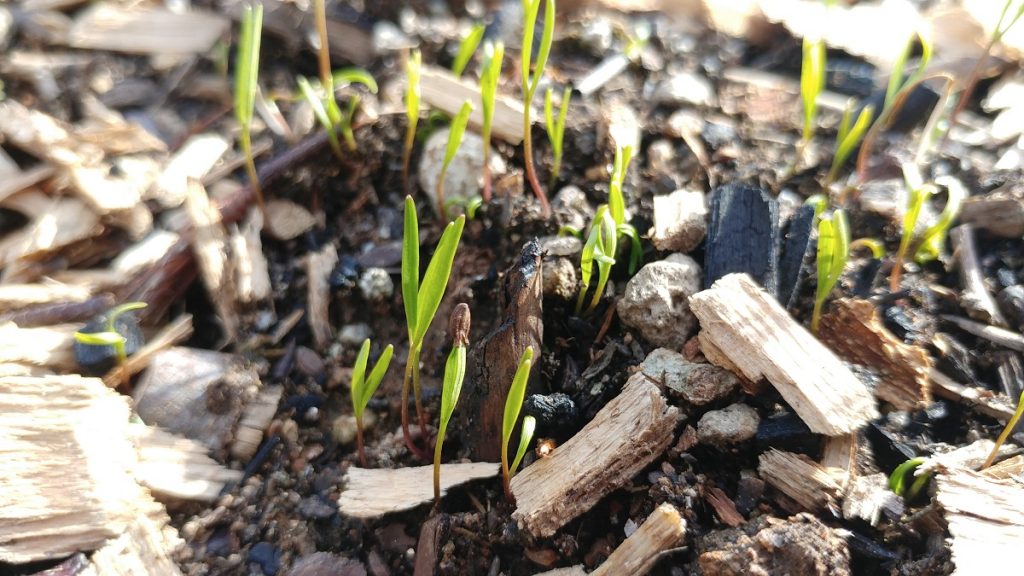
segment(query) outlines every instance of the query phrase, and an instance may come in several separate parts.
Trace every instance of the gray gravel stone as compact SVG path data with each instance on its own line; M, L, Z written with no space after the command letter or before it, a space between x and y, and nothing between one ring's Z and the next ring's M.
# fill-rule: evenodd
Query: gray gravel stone
M674 254L663 260L645 265L628 283L623 296L617 306L618 315L624 324L634 329L646 340L656 345L677 350L681 349L687 338L696 326L696 320L689 307L689 297L699 291L701 286L701 268L690 256Z
M673 251L686 253L696 248L705 237L707 232L707 205L703 192L681 189L667 195L654 197L654 225L649 232L653 244L660 250Z
M736 403L722 410L710 411L701 418L697 426L697 434L699 443L720 447L730 446L753 438L756 434L759 423L759 416L753 408L741 403Z
M700 406L728 398L739 385L739 380L732 372L708 363L694 363L687 361L682 354L665 348L660 348L651 352L641 365L641 370L649 377L664 384L673 394L678 396L691 405Z
M385 270L381 268L368 268L363 273L358 282L359 287L364 297L371 302L377 302L385 300L391 297L394 292L394 285L389 273Z
M682 71L675 74L670 78L661 82L655 90L652 98L655 103L666 105L690 105L711 107L716 105L717 99L714 88L708 79L696 73L687 71Z
M554 297L566 300L571 300L577 296L578 283L576 267L571 259L562 257L545 260L542 274L543 292L545 297Z

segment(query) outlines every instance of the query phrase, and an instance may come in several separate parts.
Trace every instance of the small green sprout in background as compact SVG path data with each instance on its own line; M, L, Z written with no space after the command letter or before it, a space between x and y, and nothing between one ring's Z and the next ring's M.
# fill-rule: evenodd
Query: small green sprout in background
M414 49L408 58L405 65L407 84L405 96L405 102L407 122L407 129L404 143L402 173L403 192L409 194L409 174L412 152L419 118L420 96L421 54L418 49Z
M522 0L525 18L521 51L521 81L524 109L524 132L523 136L524 156L527 178L537 198L541 204L544 216L549 216L551 211L546 195L537 178L533 160L530 113L534 97L545 68L552 44L556 11L555 0ZM543 31L534 73L531 78L533 39L541 1L545 4Z
M462 207L468 220L474 220L479 209L483 204L483 200L481 196L474 196L469 198L454 198L445 200L445 205L446 211L454 207Z
M615 263L615 256L617 248L617 232L615 223L610 213L608 205L601 205L596 211L587 240L584 245L581 254L581 287L576 306L576 315L581 313L586 294L589 288L594 262L597 262L599 277L597 289L586 312L591 313L600 301L609 278L611 269Z
M415 204L411 196L406 196L405 206L401 275L403 300L407 323L410 346L403 378L401 417L404 438L407 446L415 456L422 458L426 455L413 443L409 429L408 402L410 383L413 389L417 416L421 432L427 428L420 393L420 355L426 332L433 320L448 283L454 259L465 223L465 216L460 216L446 226L421 282L419 276L419 242L418 221Z
M260 3L254 6L247 5L243 8L240 31L239 46L236 55L234 93L234 110L236 119L240 125L240 144L246 160L246 168L253 193L261 212L266 209L256 169L252 148L251 129L258 85L259 57L263 15L263 8Z
M831 166L824 183L826 188L837 179L839 170L844 166L850 155L856 147L863 139L874 117L874 107L869 105L862 109L855 122L851 124L854 106L852 100L846 107L838 129L835 149Z
M824 89L825 85L826 50L824 40L819 38L804 37L802 48L802 60L800 86L803 109L803 126L801 139L797 147L796 165L800 163L805 149L816 132L817 98Z
M504 52L504 46L502 42L492 43L488 41L485 45L484 50L485 57L480 82L482 117L483 115L481 134L483 142L483 170L484 182L482 195L484 201L490 202L491 196L491 182L490 165L492 124L498 84L500 77Z
M616 149L615 157L609 185L609 208L618 236L627 236L631 242L629 266L629 275L635 274L642 255L642 251L639 239L639 235L634 226L627 222L625 216L625 200L623 190L624 181L632 156L632 146L624 146Z
M1024 413L1024 391L1019 398L1015 412L1007 423L994 445L992 450L981 468L983 470L993 464L1001 446L1007 439L1016 427Z
M901 241L897 253L893 269L890 278L890 289L894 292L899 290L903 264L910 250L920 214L926 200L932 195L938 192L937 187L929 183L924 183L918 170L912 165L904 164L904 176L908 190L907 208L903 218Z
M885 248L882 242L874 238L859 238L851 242L849 248L851 253L856 250L863 248L869 250L872 256L876 260L882 260L885 255Z
M333 72L328 75L329 80L326 86L321 82L315 84L304 77L298 77L297 81L301 94L311 107L318 121L326 132L333 151L339 159L343 156L338 137L338 132L342 135L350 151L355 151L357 147L353 131L354 118L361 98L356 94L351 96L347 111L342 113L335 96L335 89L341 85L361 84L366 87L373 93L377 93L378 85L370 73L365 70L357 68L345 68Z
M382 381L389 367L393 354L393 345L388 345L381 355L378 361L367 378L366 373L371 345L370 339L366 339L362 344L353 369L351 384L351 396L357 431L357 447L360 465L365 468L367 463L364 447L363 426L363 415L367 405Z
M903 229L900 243L890 280L890 289L895 292L899 289L903 263L910 254L919 264L937 259L941 253L949 230L958 215L967 194L966 189L958 180L948 177L938 178L937 183L945 187L947 194L946 204L936 221L921 234L919 241L915 245L915 232L921 211L928 198L939 193L941 189L936 184L924 183L916 167L908 162L904 167L904 175L908 189L907 209L903 219Z
M476 24L470 30L460 43L459 49L451 67L452 72L457 76L461 76L479 45L483 37L486 27L482 24Z
M945 187L947 194L946 204L935 223L925 230L914 256L918 264L938 259L944 246L949 230L959 213L963 203L967 196L967 191L958 179L948 177L941 177L935 180L937 185Z
M503 486L507 500L512 501L512 496L510 488L510 481L516 470L521 459L527 448L532 436L532 429L527 431L525 419L519 444L513 466L509 467L508 456L508 450L511 438L521 410L532 365L533 347L527 347L522 354L506 399L503 417L503 427L501 452Z
M447 219L444 188L446 173L462 142L470 115L474 108L472 102L466 99L460 110L451 123L449 130L449 135L444 158L438 177L436 185L436 197L439 215L443 220Z
M823 194L814 194L805 200L804 205L814 206L814 223L817 224L817 223L828 206L828 198Z
M437 436L434 449L433 472L433 480L435 507L440 503L440 463L443 444L447 428L459 398L465 375L467 349L471 324L470 308L464 303L459 303L452 312L449 324L449 332L452 338L452 349L446 362L442 385L441 406Z
M836 209L829 218L821 218L818 223L817 270L817 284L815 300L812 316L812 331L817 334L819 326L823 304L837 283L845 267L849 251L850 237L845 212L841 209Z
M908 460L899 465L892 473L889 478L889 488L897 495L903 498L908 502L914 500L927 486L932 476L931 472L928 472L914 476L914 471L926 462L926 458L917 457ZM912 477L915 479L908 485L908 480Z
M553 111L552 89L548 88L545 93L544 105L547 134L553 150L553 160L551 178L549 187L552 189L556 186L560 171L563 153L564 129L572 93L571 87L566 87L563 92L560 106L556 121Z
M97 332L87 332L75 331L74 336L75 340L80 344L94 346L110 346L113 350L118 365L123 364L127 359L126 344L127 338L117 330L116 323L119 317L125 313L147 307L146 302L129 302L112 308L106 315L105 329Z

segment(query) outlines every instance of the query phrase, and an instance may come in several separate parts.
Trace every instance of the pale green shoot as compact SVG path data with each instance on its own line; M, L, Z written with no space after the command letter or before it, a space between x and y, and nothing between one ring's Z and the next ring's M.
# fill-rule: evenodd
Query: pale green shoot
M818 277L814 307L812 315L812 331L816 334L819 326L822 308L825 300L832 291L840 278L845 267L849 251L850 238L846 216L843 210L837 209L832 214L830 218L821 218L818 223L817 270Z
M584 245L581 255L581 289L576 306L577 315L582 311L585 296L589 288L594 262L597 262L599 277L597 289L586 312L592 312L600 301L610 274L611 269L615 262L615 257L617 246L617 233L615 223L610 213L608 205L601 205L595 214L587 240Z
M536 420L534 416L528 415L524 417L521 431L519 444L517 450L516 455L510 467L510 475L514 477L534 435L536 424Z
M533 162L533 157L530 114L533 100L549 56L553 38L556 10L555 0L526 0L522 0L525 18L521 48L521 83L524 106L523 123L524 135L524 160L528 180L541 205L545 217L550 216L550 208L546 195L537 178ZM533 39L541 1L545 4L543 31L536 64L536 72L531 77Z
M851 242L849 248L851 253L856 250L863 249L869 250L873 258L877 260L883 259L885 255L885 248L882 242L874 238L859 238Z
M914 500L927 485L932 476L931 472L926 472L917 476L908 486L908 477L913 476L915 470L925 463L926 459L921 457L917 457L908 460L899 465L890 475L889 480L889 487L892 492L908 501Z
M484 50L485 57L480 80L481 101L482 113L483 118L481 132L484 156L483 160L484 182L482 195L484 201L491 201L491 176L490 171L491 135L495 101L501 72L504 50L503 42L492 43L488 41L485 45Z
M389 367L393 354L393 345L387 346L367 378L366 373L371 345L370 339L365 339L358 354L353 370L351 384L351 397L357 429L357 446L360 465L365 468L367 464L364 446L363 429L363 415L370 400L382 381Z
M252 147L251 128L258 84L260 42L262 29L263 8L260 3L255 6L244 6L242 14L239 45L236 55L234 93L234 108L236 119L240 125L240 144L246 160L246 169L254 196L261 211L264 211L264 201L256 170Z
M626 221L625 212L625 200L623 190L624 181L631 159L633 150L631 146L624 146L616 149L614 162L609 184L609 208L618 236L625 236L629 238L631 243L629 266L630 276L636 272L642 255L642 250L639 239L639 235L634 227Z
M442 384L441 406L438 431L434 450L433 473L435 507L440 503L440 463L443 445L447 428L460 395L466 371L467 350L470 326L469 306L461 302L453 311L450 321L450 329L453 341L453 346L446 363Z
M419 116L420 98L421 53L418 49L414 49L407 60L405 68L406 72L407 86L405 96L405 101L407 125L403 151L402 179L404 192L409 193L409 172L412 153Z
M831 166L825 181L826 188L836 179L839 171L845 164L852 152L861 141L870 126L874 116L874 107L870 105L866 106L859 114L856 121L851 125L853 110L853 101L847 105L838 129L835 150Z
M571 87L566 87L563 92L557 119L554 114L552 98L553 90L549 87L545 93L545 111L546 129L553 153L553 161L550 188L554 189L559 176L563 154L564 129L572 93Z
M446 173L462 142L470 115L474 108L472 102L466 99L460 110L452 121L449 130L449 135L444 158L438 177L436 187L436 195L439 216L443 219L447 219L445 204L445 193L444 188Z
M325 103L329 101L333 102L333 98L323 98L313 86L305 77L300 76L296 78L298 86L303 97L307 102L312 110L315 117L326 132L330 146L337 157L341 159L343 156L335 125L331 118Z
M1018 400L1016 410L1007 423L1002 432L996 441L989 455L981 468L983 470L991 466L998 454L1000 448L1016 427L1024 413L1024 393L1023 391Z
M824 41L820 38L804 37L802 48L802 61L800 87L803 106L803 125L802 136L798 149L801 153L813 137L816 129L815 121L817 114L817 98L824 89L825 85L826 50Z
M511 438L521 410L532 365L533 348L528 346L521 356L511 385L509 389L504 408L501 453L503 486L507 499L512 500L512 496L510 488L510 480L516 468L509 468L508 457L508 451ZM522 445L522 436L520 442Z
M957 179L948 177L941 177L935 181L940 185L944 185L947 191L947 200L944 208L936 222L924 231L921 241L915 253L915 260L920 263L936 260L941 254L948 232L959 213L963 203L967 196L967 191Z
M119 316L131 311L145 308L147 304L143 302L129 302L112 308L106 315L105 330L98 332L85 332L75 331L74 336L75 340L81 344L97 346L112 346L118 365L123 364L127 358L125 345L127 341L126 337L117 331L116 322Z
M938 189L935 185L923 182L919 172L914 165L904 164L904 176L908 190L907 208L903 218L901 241L890 278L890 289L894 292L899 290L903 264L910 252L921 210L929 197L938 193Z
M482 24L477 24L472 27L467 35L461 42L456 56L453 62L451 70L457 76L461 76L479 45L483 37L486 27Z

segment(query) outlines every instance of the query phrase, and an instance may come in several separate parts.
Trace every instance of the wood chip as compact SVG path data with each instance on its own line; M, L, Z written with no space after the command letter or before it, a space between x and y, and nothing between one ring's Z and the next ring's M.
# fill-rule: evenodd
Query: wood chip
M321 350L326 350L332 338L332 330L328 312L330 301L330 289L329 278L338 261L338 257L335 247L331 244L326 244L320 251L308 254L305 259L307 278L307 320L311 329L317 348Z
M130 377L146 368L158 353L185 340L191 336L193 332L192 316L185 313L163 327L157 335L150 339L140 348L123 362L112 369L104 376L104 380L110 387L116 387L128 381Z
M259 391L253 399L246 404L234 433L234 437L230 447L230 453L232 457L246 463L257 451L277 411L284 389L280 386L270 386Z
M70 286L56 282L45 282L33 284L8 284L0 285L0 313L40 304L82 302L88 300L92 295L88 289L82 287Z
M185 204L185 208L193 227L192 248L204 285L222 323L227 341L234 342L238 339L240 321L237 315L233 273L228 256L228 242L225 230L222 225L220 212L210 201L202 184L195 180L190 179Z
M930 472L960 470L978 470L984 463L995 445L994 441L987 439L980 439L970 444L942 453L935 454L927 458L915 471L915 476ZM1005 444L1000 447L999 454L1005 456L1017 451L1016 447Z
M276 238L285 241L294 239L310 230L317 223L316 219L309 211L295 203L285 200L272 200L266 203L266 226L267 232Z
M950 315L942 315L942 319L952 323L967 332L981 338L988 340L998 345L1024 353L1024 336L1016 332L1010 330L973 321L968 319Z
M393 512L411 509L433 500L433 466L428 466L392 469L367 469L356 467L350 467L343 480L344 489L341 493L338 502L340 514L357 518L374 518ZM497 463L452 463L442 464L440 477L442 496L454 487L473 480L496 477L500 471Z
M13 363L38 366L44 366L57 371L71 372L77 369L73 350L74 334L79 325L62 325L33 328L22 328L13 323L0 324L0 363Z
M216 42L227 32L228 22L223 16L194 8L183 13L160 8L126 8L115 3L104 2L95 4L77 15L69 31L68 44L73 48L101 50L145 55L180 54L199 54L208 53Z
M998 236L1009 238L1019 238L1024 235L1024 190L997 191L984 195L967 197L964 201L959 217L960 222L968 223Z
M613 576L626 574L640 576L647 574L664 552L680 545L686 533L687 525L675 507L665 502L654 510L643 524L618 547L592 574L596 576Z
M973 228L968 224L961 224L950 231L949 235L959 266L961 284L960 303L963 309L974 319L985 323L1003 327L1009 326L994 299L987 289L975 245Z
M424 66L421 73L421 94L423 102L427 105L440 110L450 116L455 116L466 99L470 100L475 105L469 119L469 126L476 132L481 131L483 116L479 87L476 83L458 78L445 69L429 66ZM495 99L492 126L492 135L513 145L519 145L523 140L523 119L524 107L522 102L507 96L498 94ZM532 114L531 118L536 119L538 114Z
M945 398L956 401L982 414L986 415L1004 423L1008 422L1014 413L1014 405L1008 397L996 394L989 390L981 388L962 385L934 368L929 375L936 395Z
M146 517L140 515L129 524L127 530L116 538L107 542L91 556L92 563L96 576L180 576L181 572L173 558L173 554L184 542L178 538L177 532L166 525L166 519Z
M621 393L598 412L594 419L569 440L555 449L549 457L537 461L512 478L511 489L518 505L512 516L521 527L537 537L549 537L568 522L585 512L610 492L621 487L664 452L672 442L679 409L668 405L660 389L641 373L635 373L630 377Z
M888 478L883 472L856 478L850 486L844 498L842 508L844 518L851 519L858 518L866 521L876 527L884 514L888 519L897 519L901 517L905 508L903 499L891 491L888 486Z
M899 410L911 410L929 403L931 399L928 375L933 364L927 352L921 348L905 344L887 329L878 314L874 305L865 300L843 298L831 303L828 312L822 319L818 337L840 357L848 362L869 367L877 371L880 377L874 391L877 397L890 403Z
M716 517L725 525L734 528L739 526L747 521L737 510L734 502L726 495L724 491L717 487L712 486L705 488L703 496L705 501L714 509Z
M857 473L856 457L858 448L858 438L856 434L847 434L845 435L826 437L820 464L829 472L841 487L845 489L848 484L856 477Z
M137 448L139 462L134 469L136 478L162 500L186 500L213 503L228 483L238 482L242 477L242 471L228 469L208 456L206 447L199 443L173 434L154 426L135 426L134 439Z
M234 259L235 283L237 289L239 302L249 304L264 300L270 297L272 289L268 264L262 248L261 232L263 228L263 217L258 209L252 209L247 217L231 235L232 255Z
M956 567L954 574L967 575L984 574L992 571L993 559L1006 558L1008 552L1017 548L1024 539L1024 509L1019 505L1024 499L1024 485L1017 481L994 479L981 474L965 470L956 470L936 476L936 501L944 510L952 540L952 560Z
M764 480L792 500L804 510L817 513L837 509L837 500L842 488L825 468L803 455L773 449L760 455L758 472Z
M188 179L200 180L209 173L221 158L230 148L230 142L218 134L210 133L193 135L185 143L170 159L154 184L146 194L146 198L156 200L163 208L173 208L181 205L186 198Z
M28 225L0 239L0 266L10 267L17 263L22 265L44 259L51 254L99 235L103 231L98 216L81 201L75 198L52 198L40 193L18 195L7 200L7 206L20 212L34 214ZM14 270L5 270L9 282L15 277Z
M755 382L763 377L771 383L813 432L833 436L853 432L878 415L870 392L839 359L786 313L775 299L761 289L745 274L730 274L717 281L712 287L690 297L690 306L702 326L701 338L710 342L736 366L745 378Z

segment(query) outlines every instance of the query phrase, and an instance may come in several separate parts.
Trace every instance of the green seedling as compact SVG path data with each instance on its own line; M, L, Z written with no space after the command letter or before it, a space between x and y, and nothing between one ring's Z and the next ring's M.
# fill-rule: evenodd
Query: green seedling
M73 336L77 342L84 345L97 346L110 346L113 350L118 365L123 364L127 359L126 344L127 338L117 331L116 324L119 317L128 312L145 308L147 304L143 302L130 302L115 307L107 313L105 329L97 332L86 332L76 331Z
M510 467L510 476L514 476L516 473L520 464L526 453L530 442L534 435L536 427L536 420L534 416L528 415L524 417L521 431L519 444L517 450L516 455Z
M500 41L496 43L487 42L484 49L485 57L480 82L482 117L483 115L481 134L483 142L483 174L484 178L483 193L483 200L489 202L491 198L491 176L490 171L491 137L493 117L498 84L500 77L504 52L504 45Z
M481 196L475 196L468 198L458 198L446 199L445 204L446 211L454 207L462 207L465 214L468 220L474 220L479 209L483 204L483 200Z
M530 440L526 433L525 420L521 435L514 466L510 467L508 460L508 450L511 438L521 410L532 365L533 347L527 347L522 354L506 399L503 417L502 443L501 450L503 487L506 497L511 502L513 498L510 488L510 481L515 472L521 457L518 452L524 453Z
M967 191L959 181L953 178L943 177L937 179L936 183L944 186L947 192L946 204L935 223L926 229L915 252L915 260L920 264L938 259L943 249L949 230L959 213L963 203L967 196Z
M863 139L874 117L874 107L870 105L866 106L857 117L857 121L852 123L853 103L852 100L846 107L838 129L835 149L831 166L825 180L826 189L836 178L840 169L844 166L850 155L856 147Z
M597 288L586 312L591 313L600 301L609 278L611 269L614 265L617 246L617 232L615 223L610 213L608 205L601 205L596 212L587 240L582 248L580 265L581 275L581 287L576 306L576 314L580 314L591 280L594 262L597 262L599 277Z
M908 255L913 255L916 262L923 263L937 259L941 253L949 230L958 215L967 193L962 184L952 178L942 178L937 181L943 184L947 192L946 204L935 223L928 227L915 244L915 232L920 215L926 200L939 193L940 188L934 184L923 182L919 173L913 165L907 163L904 167L904 174L908 189L908 198L907 209L903 219L903 229L900 243L890 280L890 289L895 292L899 289L903 265Z
M903 218L901 240L890 279L890 289L894 292L898 291L904 262L910 250L914 238L914 234L921 211L927 199L938 192L937 187L932 184L922 183L919 173L905 165L904 174L908 189L908 195L907 208Z
M570 225L562 225L559 229L557 235L560 237L568 236L572 236L581 239L583 235L582 231Z
M351 396L357 431L357 449L361 467L367 467L367 461L364 448L363 423L363 415L367 405L382 381L389 367L393 354L393 344L387 346L367 378L366 373L371 345L370 339L365 339L358 354L353 370L351 384Z
M470 115L474 108L472 102L466 99L460 110L451 123L449 130L449 135L444 158L438 177L436 187L436 196L438 208L438 213L442 219L447 219L444 188L446 173L462 142Z
M456 56L453 62L451 70L457 76L461 76L466 68L482 39L485 31L485 26L482 24L475 24L461 42Z
M357 68L347 68L331 72L328 76L329 80L326 86L321 82L315 84L304 77L298 77L297 82L302 96L310 105L316 118L327 134L332 149L338 157L343 158L338 136L339 132L344 139L349 150L354 152L357 147L353 131L353 123L360 99L357 94L352 95L346 112L342 112L335 97L335 89L339 86L358 84L365 86L373 93L377 93L378 85L370 73L365 70Z
M1015 411L995 443L993 448L982 467L984 469L991 466L998 454L1000 448L1016 427L1024 413L1024 392L1019 397L1017 406Z
M421 55L419 49L414 49L407 60L405 68L406 72L407 84L405 96L405 102L407 122L407 129L404 143L403 154L402 175L403 191L409 194L409 172L412 153L419 116L420 98Z
M441 407L437 437L434 449L433 472L433 481L435 506L439 505L440 499L440 463L443 444L447 428L459 398L466 371L467 349L471 324L470 310L467 304L461 303L456 306L451 315L449 325L449 332L452 338L452 349L447 360L442 385Z
M552 173L549 187L553 189L556 186L560 171L563 153L564 129L572 93L571 87L566 87L563 92L557 119L554 114L552 98L553 90L549 87L545 93L544 105L547 134L552 147L553 157Z
M803 126L801 139L797 148L797 163L799 163L804 150L814 136L816 129L817 105L817 98L824 89L825 85L826 51L824 41L820 38L804 37L802 48L802 60L800 86L801 96L803 107Z
M421 433L427 428L420 393L420 356L426 332L433 320L448 283L454 259L465 223L465 216L460 216L446 226L421 282L419 275L419 240L418 221L415 204L411 196L406 196L405 206L401 272L403 301L407 323L410 346L403 379L401 416L404 439L411 452L422 459L426 455L413 442L409 431L408 402L410 383L413 389L416 410Z
M523 8L525 16L521 53L521 84L524 104L523 127L524 162L528 181L541 204L544 217L550 216L550 208L546 195L537 178L533 160L530 113L534 97L545 68L552 44L555 20L556 4L554 0L523 0ZM533 39L541 1L545 4L543 31L534 73L531 77Z
M632 146L627 146L616 149L615 157L609 185L609 208L618 236L625 236L629 238L631 245L629 265L630 276L636 272L642 255L642 251L639 239L639 235L634 226L627 222L625 216L625 200L623 190L624 179L632 158Z
M814 194L805 200L804 205L813 206L814 210L814 223L817 224L828 206L828 198L823 194Z
M234 92L234 108L236 119L240 125L240 144L246 160L246 169L252 190L260 210L264 212L265 206L255 164L252 148L251 128L258 86L259 56L263 14L263 8L261 4L253 6L245 6L242 13L239 44L236 56Z
M931 472L928 472L914 476L914 471L925 463L926 459L921 457L918 457L908 460L898 466L892 473L889 478L889 488L897 495L903 498L907 502L914 500L927 486L932 476ZM910 483L910 478L914 479Z
M859 238L851 242L849 248L851 253L856 250L863 249L869 250L875 260L882 260L885 255L885 248L882 242L874 238Z
M816 334L818 330L824 302L834 288L841 276L846 264L849 251L850 238L846 216L843 210L838 209L832 212L831 218L821 218L818 223L817 270L818 278L814 306L812 316L812 331Z

